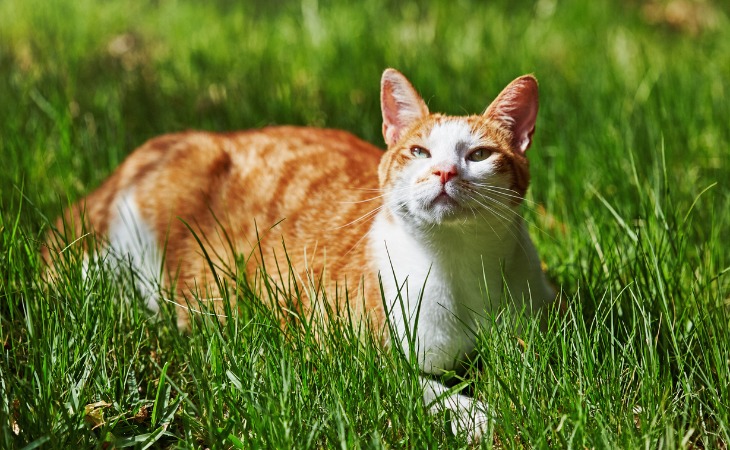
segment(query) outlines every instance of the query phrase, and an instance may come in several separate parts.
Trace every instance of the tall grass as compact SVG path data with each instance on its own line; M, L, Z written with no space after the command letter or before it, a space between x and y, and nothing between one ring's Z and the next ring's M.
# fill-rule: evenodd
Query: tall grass
M277 314L262 306L252 280L238 280L238 313L224 324L200 315L189 333L178 332L170 304L157 315L147 313L135 291L100 269L84 279L75 258L53 287L44 281L38 253L49 223L70 202L97 186L134 147L153 135L188 128L227 130L281 123L344 128L381 146L378 80L383 67L396 66L412 80L433 110L456 114L480 112L513 77L530 72L540 79L541 106L535 143L529 153L533 178L524 212L552 280L563 289L567 312L551 316L547 333L526 317L496 316L492 327L480 333L478 359L469 371L468 389L494 409L493 437L481 446L502 448L565 447L726 448L730 439L730 259L730 202L728 154L730 105L730 9L722 1L691 2L679 19L667 13L663 1L438 2L427 7L379 0L348 4L330 1L207 3L172 0L153 2L8 0L0 3L0 280L0 448L76 447L291 448L464 447L464 437L450 435L447 415L429 417L421 400L415 366L396 351L384 351L343 324L312 333L281 331Z

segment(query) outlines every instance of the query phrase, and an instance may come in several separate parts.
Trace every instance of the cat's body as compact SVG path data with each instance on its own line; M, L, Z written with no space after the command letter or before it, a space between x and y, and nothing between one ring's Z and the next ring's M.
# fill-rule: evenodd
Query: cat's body
M147 288L143 281L161 281L164 287L177 287L180 303L209 299L219 312L223 309L217 300L221 297L209 260L214 263L216 275L224 279L236 267L236 256L248 259L247 269L252 280L261 266L280 285L290 285L287 257L290 261L306 303L308 291L307 274L318 282L337 281L344 291L345 281L353 299L366 274L371 292L366 296L381 304L376 273L362 269L369 249L362 238L368 227L367 214L379 205L377 179L377 165L383 151L342 131L294 127L273 127L260 130L223 134L194 132L166 135L149 141L133 153L100 188L76 204L67 214L64 222L75 225L73 237L81 236L82 225L106 242L107 259L133 259L133 267L143 272L140 280L151 309L157 309L160 298L153 285ZM180 326L185 327L189 317L188 309L181 307L178 312ZM160 249L164 249L165 267L160 278L162 260ZM67 225L67 242L73 240ZM371 310L383 309L373 303Z
M383 75L381 99L384 120L383 133L389 148L385 153L345 132L307 128L280 127L230 134L192 132L164 136L150 141L133 153L103 185L65 214L65 242L50 245L56 249L78 237L84 228L101 237L109 257L128 262L140 272L139 286L153 310L160 300L157 282L192 301L193 297L216 301L221 296L213 272L220 276L235 266L236 257L244 258L249 276L254 277L263 265L275 284L290 293L296 283L301 294L300 312L311 312L323 290L333 309L365 320L370 331L409 350L412 341L423 372L436 373L453 368L474 350L474 330L489 326L489 313L503 308L537 310L556 296L542 273L539 260L518 210L529 181L525 152L529 146L537 111L537 87L533 77L521 77L509 86L482 116L452 117L432 114L403 75L389 68ZM451 394L444 404L459 413L456 424L479 435L486 413L472 410L472 399ZM429 403L446 391L439 383L424 378L425 400ZM184 326L189 313L181 306L178 313ZM387 316L396 335L388 335ZM415 330L415 341L406 337Z

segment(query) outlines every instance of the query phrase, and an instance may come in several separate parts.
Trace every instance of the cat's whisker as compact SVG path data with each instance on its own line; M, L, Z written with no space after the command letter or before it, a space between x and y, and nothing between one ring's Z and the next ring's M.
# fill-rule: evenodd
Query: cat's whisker
M465 189L494 204L498 206L506 212L508 212L513 215L519 215L519 209L515 207L515 205L510 206L510 205L500 200L500 198L507 199L511 204L512 202L513 196L509 196L499 192L492 192L487 190L488 194L479 189L467 186ZM485 191L487 189L481 188Z
M487 223L495 234L498 234L494 228L490 219L485 215L485 211L490 213L491 217L495 219L508 229L510 224L511 223L507 219L500 215L497 211L490 207L486 205L482 204L475 199L474 201L479 204L482 208L482 210L477 210L486 223Z
M515 231L513 226L509 226L514 222L514 218L510 220L499 214L496 209L484 204L475 198L472 199L479 204L485 209L490 212L493 216L498 218L498 220L502 220L507 229L509 233L518 243L523 253L527 254L527 250L521 242L518 235ZM503 208L508 208L509 211L515 215L519 216L517 212L500 203L493 200L488 197L484 198L492 201L498 205ZM480 213L487 223L490 221L480 212ZM491 230L494 230L493 226ZM474 192L478 194L478 192Z
M519 245L524 254L528 254L528 250L524 246L520 240L519 237L515 231L513 226L509 226L514 222L510 221L497 213L495 209L489 206L482 203L475 198L471 197L473 200L479 204L485 209L490 212L494 215L498 216L504 219L503 224L506 225L506 229ZM480 212L482 216L489 225L492 230L496 233L486 217ZM468 194L465 195L469 196Z
M521 194L517 191L511 188L500 186L493 184L485 183L481 181L470 181L468 182L474 186L490 188L496 191L505 191L519 196Z
M478 220L477 214L488 224L494 233L496 233L496 232L487 219L483 212L474 207L470 205L467 205L475 220ZM474 232L478 234L478 231L475 227Z
M482 190L490 193L491 195L502 198L507 199L514 202L520 203L525 202L524 197L503 192L495 191L489 188L481 188Z
M516 214L519 214L519 211L503 203L498 200L499 197L505 197L505 195L501 193L497 192L492 192L486 189L489 193L489 195L485 194L485 193L478 190L472 190L476 193L481 197L493 203L497 203L506 209L508 209ZM537 211L534 207L527 208L532 211ZM535 206L538 204L535 202L530 202L534 205L529 206ZM506 198L512 198L511 197Z
M328 229L330 231L339 230L347 227L356 223L368 220L375 216L385 205L381 205L376 208L345 224L340 226Z
M521 217L518 213L511 209L507 206L497 201L493 200L487 198L485 202L478 201L483 207L487 208L506 222L513 222L516 218Z
M533 205L537 205L537 203L524 197L519 193L515 191L510 189L500 188L495 186L485 185L480 185L475 183L474 185L478 190L482 190L490 193L496 196L507 198L519 201L521 203L527 203Z
M356 204L365 203L380 199L385 197L389 194L386 193L382 193L384 194L378 195L378 196L366 199L354 201L339 201L336 203L341 204Z
M359 189L357 190L376 192L381 194L370 198L359 200L346 201L342 201L336 202L342 204L355 204L366 203L372 201L389 197L406 192L407 193L412 189L408 186L401 187L389 189L386 193L382 189Z
M531 205L536 206L538 203L523 196L519 192L512 189L484 183L478 182L470 182L471 185L477 188L486 190L496 195L512 198Z
M372 228L365 233L358 240L343 256L347 256L348 255L360 245L367 237L371 235L372 231Z
M399 187L391 187L386 189L382 188L352 188L346 189L352 192L358 191L384 193L382 194L391 193L389 194L404 192L411 190L409 186L401 186Z
M537 222L528 219L523 215L522 215L524 222L547 238L554 241L556 239L537 224ZM545 212L536 207L538 207L540 203L525 199L525 205L520 207L527 209L535 214L539 216L545 216ZM486 195L483 193L479 192L479 195L493 203L502 203L493 197L503 195L497 192L490 192L491 195ZM512 209L502 204L503 208ZM515 214L519 214L519 212L515 210Z
M552 240L555 239L551 236L544 230L538 226L536 222L529 220L523 216L519 214L519 211L515 210L507 205L504 204L491 196L486 195L478 191L473 190L473 192L479 195L480 197L505 211L515 215L520 215L525 223L538 231L543 235L547 237Z
M472 191L464 190L465 194L471 198L475 202L496 216L502 219L507 223L513 221L515 216L518 216L519 214L507 206L501 203L483 195L476 191ZM496 207L489 206L488 204L484 203L474 196L468 193L475 194L481 196L484 200L490 201L494 203ZM511 214L512 218L507 217L503 214Z
M469 207L473 213L478 212L480 216L484 219L484 221L490 228L495 235L498 234L491 222L483 213L483 212L478 210L470 205ZM462 193L472 201L478 204L489 211L492 212L490 208L480 202L474 197L470 195L468 191L464 191L466 192ZM493 211L493 216L500 220L500 218ZM505 224L507 223L505 220Z
M470 212L471 212L475 219L477 219L476 210L472 205L468 204L466 205Z

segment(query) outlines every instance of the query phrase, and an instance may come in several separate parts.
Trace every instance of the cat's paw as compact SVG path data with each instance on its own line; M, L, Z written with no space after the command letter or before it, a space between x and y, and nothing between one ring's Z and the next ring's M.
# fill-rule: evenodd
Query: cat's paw
M456 435L465 435L468 441L473 444L477 444L488 435L491 418L489 414L488 407L486 403L467 397L459 395L460 399L447 406L451 413L451 430Z
M470 443L475 444L488 436L493 421L493 417L487 404L471 397L452 392L442 384L434 380L421 378L424 389L424 401L429 407L429 413L434 415L446 412L450 427L454 435L461 435L466 437Z

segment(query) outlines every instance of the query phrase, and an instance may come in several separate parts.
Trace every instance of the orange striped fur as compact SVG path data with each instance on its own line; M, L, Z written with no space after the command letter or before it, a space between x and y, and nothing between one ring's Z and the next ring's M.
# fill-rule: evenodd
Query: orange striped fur
M235 257L227 241L233 242L238 255L251 256L247 268L251 277L263 263L274 275L278 266L287 275L283 241L293 267L303 281L308 272L318 279L324 274L326 259L326 278L356 293L366 275L368 311L381 311L376 274L366 271L368 255L362 240L375 211L382 203L378 195L377 167L382 154L381 150L343 131L293 127L277 127L237 133L220 134L204 132L189 132L167 135L150 140L128 157L102 186L72 207L56 225L61 230L67 222L76 228L65 232L64 242L53 242L52 249L58 249L82 235L82 230L89 230L103 241L112 216L116 214L114 198L122 191L134 189L142 215L151 223L159 239L159 245L166 248L166 286L177 286L178 293L184 297L204 286L208 292L198 292L204 298L220 298L212 276L212 270L188 224L205 244L205 250L222 269L235 267ZM182 325L188 318L187 308L178 308ZM382 323L382 314L375 312L378 323Z

